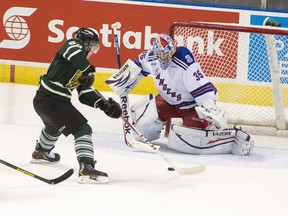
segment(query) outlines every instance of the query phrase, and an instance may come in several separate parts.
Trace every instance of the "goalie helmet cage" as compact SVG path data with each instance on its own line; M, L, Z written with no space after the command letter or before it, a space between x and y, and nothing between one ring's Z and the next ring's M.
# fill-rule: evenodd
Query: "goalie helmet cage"
M255 134L277 135L282 136L288 136L288 38L288 30L284 28L279 28L268 26L243 26L235 24L192 22L175 22L170 27L170 35L178 46L185 46L192 51L196 59L200 64L203 71L211 82L217 87L219 97L217 104L227 110L228 114L228 122L230 126L238 125L248 132Z

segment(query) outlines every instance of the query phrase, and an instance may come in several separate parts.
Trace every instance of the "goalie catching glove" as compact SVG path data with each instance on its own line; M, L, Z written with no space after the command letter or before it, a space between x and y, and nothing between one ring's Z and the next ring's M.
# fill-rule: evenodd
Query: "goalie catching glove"
M214 101L212 100L208 100L210 101L205 101L202 106L195 107L195 109L199 117L205 119L215 125L217 129L223 129L228 128L227 122L227 118L225 110L220 108L216 106Z
M101 109L106 115L112 118L120 118L122 114L122 111L119 104L111 98L110 98L107 100L100 99L97 104L97 107Z

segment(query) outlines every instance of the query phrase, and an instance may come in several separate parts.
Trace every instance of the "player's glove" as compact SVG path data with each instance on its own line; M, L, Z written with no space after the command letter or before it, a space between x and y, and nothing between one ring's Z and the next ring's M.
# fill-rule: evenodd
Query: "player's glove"
M104 111L106 115L112 118L120 118L122 114L122 109L121 109L119 104L111 98L107 99L109 100L103 101L105 100L101 100L97 103L97 107L98 107L103 111Z
M94 81L94 76L96 71L94 66L91 65L86 71L84 71L82 75L78 80L80 84L83 88L89 88L93 85Z

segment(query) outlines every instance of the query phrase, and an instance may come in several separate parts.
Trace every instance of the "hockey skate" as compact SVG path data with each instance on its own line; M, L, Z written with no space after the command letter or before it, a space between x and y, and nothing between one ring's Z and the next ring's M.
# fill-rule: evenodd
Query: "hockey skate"
M83 162L80 164L79 177L78 182L80 183L87 184L92 183L96 184L107 183L109 182L109 179L107 173L102 172L95 169L94 170L94 165L88 164Z
M51 152L52 149L48 151L44 150L37 141L36 143L36 147L33 153L32 154L32 160L31 158L30 163L58 163L60 160L60 155L57 153L55 153Z

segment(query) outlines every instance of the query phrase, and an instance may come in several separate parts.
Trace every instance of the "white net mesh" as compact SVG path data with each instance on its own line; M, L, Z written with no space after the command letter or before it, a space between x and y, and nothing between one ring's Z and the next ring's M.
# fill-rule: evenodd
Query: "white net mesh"
M176 41L177 45L181 45L185 46L191 50L207 76L217 87L219 96L218 104L223 107L228 111L229 117L228 122L234 124L276 127L275 105L274 101L270 67L267 50L267 46L264 34L253 32L253 28L246 29L247 32L230 30L224 25L219 29L212 29L214 25L210 25L197 27L195 23L191 27L187 22L183 27L181 23L172 25L170 34ZM288 123L288 47L284 47L288 44L288 35L276 35L276 40L277 62L280 74L280 80L279 80L281 99L280 109L283 109L284 117L286 120L286 128ZM263 28L262 32L268 31Z

